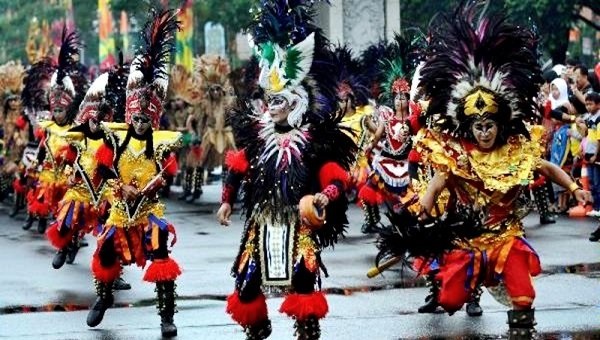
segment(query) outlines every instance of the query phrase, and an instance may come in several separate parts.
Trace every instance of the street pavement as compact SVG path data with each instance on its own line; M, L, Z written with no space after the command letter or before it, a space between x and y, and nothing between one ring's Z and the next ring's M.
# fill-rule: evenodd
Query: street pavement
M101 325L91 330L85 323L88 307L95 299L89 266L95 243L91 236L86 236L91 246L81 249L74 264L55 270L50 267L54 251L43 237L33 228L28 231L21 230L24 215L15 220L8 217L9 206L0 206L0 339L160 339L160 319L154 306L154 286L142 281L142 269L135 267L125 267L124 278L133 285L133 290L116 292L115 307L108 310ZM481 303L485 311L481 318L469 318L463 310L450 317L446 314L426 315L415 313L428 291L412 272L395 268L373 279L367 279L366 273L373 263L376 250L373 237L361 234L362 212L353 206L349 213L351 227L346 238L332 250L326 249L322 257L331 277L323 279L323 287L328 294L330 313L322 323L322 339L496 339L506 337L506 308L497 302L485 291ZM179 332L178 339L244 339L244 333L225 313L225 297L233 290L233 280L229 274L232 261L237 252L243 221L239 213L233 216L231 227L219 227L214 218L220 196L220 186L208 185L201 199L194 206L169 199L167 218L176 226L178 240L171 255L180 262L184 272L177 284L179 313L174 316ZM537 292L536 307L537 330L543 338L560 339L600 339L600 244L587 241L589 233L595 229L596 222L590 219L577 220L561 218L557 224L540 226L537 215L533 214L524 220L528 239L540 256L544 272L534 280ZM272 339L293 339L293 321L276 312L283 299L275 293L268 301L273 327Z

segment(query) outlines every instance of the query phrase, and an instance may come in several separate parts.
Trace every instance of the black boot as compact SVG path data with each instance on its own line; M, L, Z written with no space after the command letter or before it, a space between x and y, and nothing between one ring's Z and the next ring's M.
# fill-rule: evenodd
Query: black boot
M66 260L68 251L68 246L64 248L59 250L58 250L53 259L52 264L52 265L54 269L60 269L64 264Z
M481 287L482 286L477 286L475 290L472 293L470 299L467 304L466 307L466 311L468 315L468 316L475 317L481 316L483 314L483 310L480 305L480 297L483 291Z
M431 286L430 287L430 291L428 295L425 299L425 304L418 308L418 313L444 313L443 309L439 305L437 300L439 293L439 283L435 280L435 276L437 273L437 271L433 271L428 274L426 278L427 285Z
M47 219L45 218L39 218L37 228L38 233L43 234L45 233L47 225Z
M116 290L129 290L131 289L131 285L127 282L120 276L114 281L113 285L113 289Z
M22 229L25 230L29 230L32 226L35 220L35 217L32 215L30 214L29 213L25 222L22 226Z
M589 241L594 242L598 242L600 239L600 226L598 226L598 227L595 231L590 234Z
M548 195L547 186L543 185L533 190L533 193L537 209L540 216L540 224L551 224L556 223L556 219L549 209L549 199Z
M199 167L194 170L193 183L192 196L187 198L186 202L189 203L194 203L195 200L199 199L203 192L202 189L204 173L204 169L200 167Z
M271 321L267 318L266 320L256 325L250 326L244 329L246 336L246 340L260 340L267 339L270 335L272 331Z
M105 312L108 308L112 306L114 300L112 292L112 283L103 283L94 279L94 283L96 287L97 298L90 310L87 317L87 325L90 327L94 327L100 324L104 316Z
M163 337L173 337L177 336L177 328L174 322L173 318L175 311L176 304L175 301L176 296L175 291L175 282L173 281L156 282L157 302L158 313L161 317L161 332Z
M67 249L67 254L66 263L69 264L73 264L77 254L80 248L79 244L78 235L75 235L73 240L69 245Z
M320 330L319 320L316 317L312 316L303 321L296 321L294 325L295 329L296 329L295 334L297 336L297 340L319 340L321 331Z
M183 192L181 196L178 197L178 200L183 200L181 201L187 200L189 196L190 197L192 193L193 181L193 173L194 171L190 169L186 169L184 177L182 183Z
M534 309L527 310L512 310L508 311L509 336L509 340L525 340L534 339L536 333L534 327L536 324L534 316Z
M376 205L370 205L363 201L363 206L365 217L364 223L361 228L361 233L366 234L377 233L379 228L379 224L381 219L379 212L379 207Z
M23 199L24 199L22 194L19 194L15 193L15 197L13 206L9 215L11 218L16 216L20 211L23 207Z

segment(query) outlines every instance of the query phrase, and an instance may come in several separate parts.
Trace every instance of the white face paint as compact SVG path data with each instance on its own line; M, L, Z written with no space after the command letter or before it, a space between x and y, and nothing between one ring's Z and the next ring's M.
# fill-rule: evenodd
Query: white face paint
M495 143L498 132L498 126L496 122L490 119L485 119L481 120L478 120L473 123L471 129L479 148L486 150L492 149Z
M142 114L138 113L134 114L133 114L131 119L133 127L137 135L144 135L148 130L151 126L151 123L150 118Z
M268 98L268 111L271 118L274 123L280 125L288 125L287 119L290 112L290 106L286 98L282 96L275 95Z

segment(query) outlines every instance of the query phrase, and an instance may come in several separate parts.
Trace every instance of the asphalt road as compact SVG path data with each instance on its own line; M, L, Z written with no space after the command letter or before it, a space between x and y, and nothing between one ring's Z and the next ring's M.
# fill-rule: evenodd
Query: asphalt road
M88 328L85 323L87 308L95 298L89 268L94 242L89 235L90 247L82 248L75 263L56 271L51 266L53 251L46 240L34 230L24 231L20 228L24 215L13 221L7 215L10 208L0 204L0 338L21 339L151 339L160 338L159 318L153 305L154 287L141 281L142 269L128 266L123 276L133 285L133 290L116 293L116 307L107 311L103 323L95 329ZM352 207L349 215L352 226L346 239L322 256L331 277L323 279L323 287L328 293L330 313L322 323L322 339L483 339L504 338L506 331L506 308L497 302L486 292L482 297L483 317L469 318L462 310L453 315L422 315L415 312L428 291L411 271L402 273L397 267L374 279L367 279L366 273L373 263L376 251L372 237L360 234L361 210ZM201 200L193 206L169 200L167 218L176 225L178 240L172 253L185 270L178 283L179 312L175 317L180 339L244 339L243 331L224 312L224 297L231 292L234 283L228 272L238 247L242 221L239 215L233 218L233 225L228 228L218 226L214 219L220 187L208 185ZM600 338L600 244L588 242L587 238L598 222L590 219L574 220L562 218L557 224L543 226L537 225L537 215L530 215L525 221L528 239L540 255L544 271L535 281L537 291L536 306L537 329L543 338L562 339L587 339ZM293 339L292 321L276 312L282 300L280 296L274 296L267 301L274 328L271 339Z

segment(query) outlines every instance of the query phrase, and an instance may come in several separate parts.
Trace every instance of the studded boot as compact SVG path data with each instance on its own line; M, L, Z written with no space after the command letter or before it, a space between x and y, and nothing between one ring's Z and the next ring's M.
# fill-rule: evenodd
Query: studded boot
M192 196L187 198L186 202L189 203L193 203L201 196L203 192L202 189L204 173L204 168L200 167L198 167L194 170L193 175L193 181Z
M173 318L176 311L176 304L175 281L162 281L156 283L157 303L158 314L161 316L161 332L163 337L173 337L177 336L177 329Z
M193 171L189 169L188 168L185 172L182 183L183 192L181 196L177 197L179 198L177 199L182 201L187 200L189 196L190 197L192 193L193 181Z
M364 211L365 220L361 228L361 232L364 234L369 234L378 232L379 226L378 226L380 222L381 218L379 212L379 207L376 205L370 205L363 201L362 204Z
M509 335L508 340L524 340L535 339L536 335L536 332L534 328L536 324L534 316L534 309L527 310L511 310L506 313L508 313Z
M540 224L551 224L556 222L556 221L553 215L549 210L549 203L548 190L546 184L533 190L533 193L537 209L540 216Z
M267 319L256 325L245 327L244 331L246 335L246 340L260 340L267 339L270 335L272 331L271 320Z
M35 218L32 214L28 214L27 218L23 225L22 224L22 229L25 230L29 230L32 226L35 220Z
M107 309L112 306L114 300L112 290L112 282L108 283L104 283L94 279L94 283L96 288L97 298L91 308L88 314L87 319L87 325L90 327L94 327L100 324L102 320Z
M315 316L310 316L305 320L301 321L297 320L294 325L295 329L296 329L295 334L297 336L297 340L319 340L321 332L320 329L319 321Z
M468 316L475 317L481 316L483 314L483 310L480 305L480 297L483 292L481 286L477 286L473 291L469 300L466 306L466 311L468 315Z
M439 287L439 283L435 280L435 276L437 273L437 271L433 271L428 273L426 279L426 283L430 288L429 294L425 297L425 304L418 308L418 313L441 313L444 311L440 307L437 300L438 298L440 288Z

